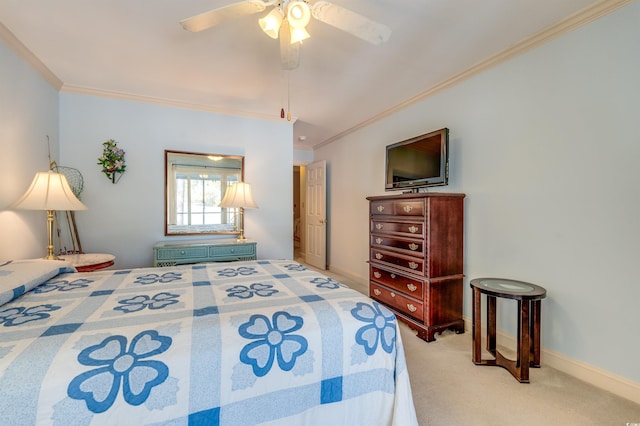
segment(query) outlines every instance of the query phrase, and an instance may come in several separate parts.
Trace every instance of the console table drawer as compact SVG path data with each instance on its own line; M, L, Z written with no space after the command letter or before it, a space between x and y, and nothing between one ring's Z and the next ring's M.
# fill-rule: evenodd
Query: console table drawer
M209 256L248 256L255 256L256 252L255 251L256 247L255 244L237 244L239 245L219 246L209 246Z
M376 285L372 283L370 286L371 297L384 303L399 311L420 321L423 320L424 315L422 302L411 298L405 297L400 293L397 293L385 287Z
M202 258L204 259L208 257L208 250L206 246L200 246L196 247L188 247L166 248L161 248L156 251L156 257L158 260L179 259L186 259L191 258L195 259Z

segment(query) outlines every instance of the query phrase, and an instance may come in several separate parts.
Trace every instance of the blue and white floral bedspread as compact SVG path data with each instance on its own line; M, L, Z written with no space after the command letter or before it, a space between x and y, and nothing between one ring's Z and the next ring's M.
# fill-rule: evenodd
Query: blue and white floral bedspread
M334 280L294 262L269 260L81 273L62 273L0 307L0 424L21 425L117 424L208 425L294 424L351 425L417 425L399 329L394 315L381 305Z

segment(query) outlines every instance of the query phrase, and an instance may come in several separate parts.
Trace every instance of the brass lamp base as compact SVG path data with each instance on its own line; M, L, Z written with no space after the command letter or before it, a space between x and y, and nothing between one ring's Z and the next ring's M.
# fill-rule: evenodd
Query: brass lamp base
M246 240L246 236L245 238L243 231L244 227L244 208L240 207L239 210L240 219L239 222L239 234L237 238L237 240L242 241Z
M47 223L48 239L47 254L45 257L46 260L62 260L55 255L54 251L55 249L53 241L53 234L54 210L47 210Z

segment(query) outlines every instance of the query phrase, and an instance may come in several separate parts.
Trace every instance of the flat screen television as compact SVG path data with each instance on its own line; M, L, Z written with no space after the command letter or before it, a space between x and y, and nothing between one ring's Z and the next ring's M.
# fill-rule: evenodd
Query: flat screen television
M395 190L410 189L415 191L419 188L434 186L443 186L448 184L448 129L445 128L386 146L386 175L385 190L390 191Z

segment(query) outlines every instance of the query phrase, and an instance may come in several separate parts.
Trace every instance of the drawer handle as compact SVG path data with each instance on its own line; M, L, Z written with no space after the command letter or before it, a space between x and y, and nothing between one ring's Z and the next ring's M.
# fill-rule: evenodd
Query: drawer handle
M411 292L415 292L417 290L417 286L413 284L409 283L408 285L407 283L407 287Z
M383 255L379 253L376 253L375 255L376 259L381 260L383 257Z
M378 213L379 211L380 213L384 211L385 207L382 205L381 205L377 206Z
M181 256L182 255L185 255L185 251L180 251Z
M381 244L383 240L383 239L378 237L375 241L376 241L376 244Z
M235 253L235 249L231 248L233 249L230 249L230 251L231 253Z
M410 226L408 229L410 233L416 233L419 229L418 227L414 226Z
M390 277L393 279L397 278L396 277L396 275L392 273L391 272Z
M407 307L410 312L414 312L418 309L412 304L407 304Z
M375 226L377 230L379 230L383 229L384 225L380 223L377 223Z
M381 273L380 273L376 271L375 273L374 271L374 277L379 279L381 277Z
M375 295L378 296L380 296L381 292L380 290L376 288L376 289L373 290Z
M394 297L396 296L394 292L391 292L390 295L392 298L396 298Z
M410 243L409 246L409 248L413 251L417 250L419 246L420 245L418 245L414 243Z
M405 205L403 208L403 209L406 213L410 213L412 210L412 206L408 205Z
M416 269L418 266L418 264L414 262L409 262L409 267L412 269Z

